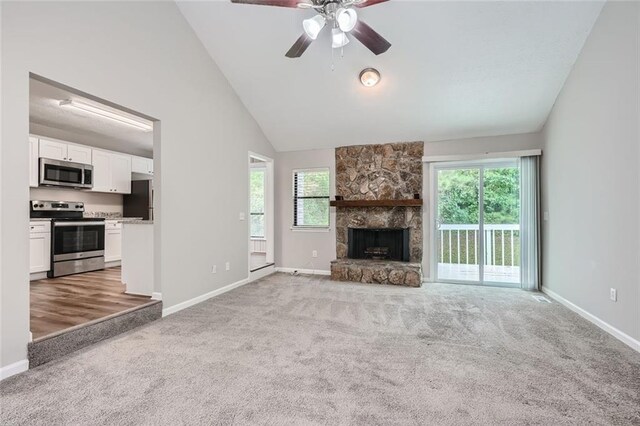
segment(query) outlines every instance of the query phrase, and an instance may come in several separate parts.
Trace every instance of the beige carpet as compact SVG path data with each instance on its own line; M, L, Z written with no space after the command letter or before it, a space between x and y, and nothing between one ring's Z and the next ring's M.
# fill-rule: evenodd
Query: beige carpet
M326 280L277 274L163 319L2 382L0 425L102 424L135 425L216 424L330 424L334 425L417 424L640 424L640 355L558 304L539 303L530 294L519 290L449 285L431 285L421 289L330 282Z

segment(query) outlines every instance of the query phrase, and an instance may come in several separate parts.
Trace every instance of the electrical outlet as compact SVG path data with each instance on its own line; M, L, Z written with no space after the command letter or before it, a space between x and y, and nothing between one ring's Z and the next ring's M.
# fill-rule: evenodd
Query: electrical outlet
M610 288L610 300L616 302L617 300L617 290L614 288Z
M217 273L217 266L215 265L213 265L211 269L211 273L213 274Z
M244 212L240 212L239 215L239 220L244 221L245 219L245 214Z
M317 250L313 250L312 252L312 256L313 258L317 258L318 257L318 253Z
M230 262L226 262L225 267L228 272L230 269Z

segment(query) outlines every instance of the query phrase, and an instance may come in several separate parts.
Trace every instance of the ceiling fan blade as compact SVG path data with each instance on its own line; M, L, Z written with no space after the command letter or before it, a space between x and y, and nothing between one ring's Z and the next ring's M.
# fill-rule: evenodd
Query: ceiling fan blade
M299 0L231 0L232 3L241 4L257 5L268 6L272 6L294 8L298 7Z
M289 50L285 55L286 57L293 58L297 58L301 56L309 46L313 40L308 36L304 32L292 46Z
M372 6L377 4L385 2L390 0L365 0L364 2L357 4L356 3L356 7L361 8Z
M358 40L376 55L386 52L390 48L391 44L373 29L361 20L358 21L355 27L350 33Z

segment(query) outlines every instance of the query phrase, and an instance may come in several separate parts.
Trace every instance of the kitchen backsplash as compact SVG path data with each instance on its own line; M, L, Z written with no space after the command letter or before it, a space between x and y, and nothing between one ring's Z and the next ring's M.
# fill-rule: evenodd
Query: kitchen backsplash
M85 191L44 187L30 188L30 200L58 201L64 201L83 202L85 205L85 216L90 213L100 213L98 215L88 217L104 217L115 214L121 217L123 212L123 196L119 194L100 193Z

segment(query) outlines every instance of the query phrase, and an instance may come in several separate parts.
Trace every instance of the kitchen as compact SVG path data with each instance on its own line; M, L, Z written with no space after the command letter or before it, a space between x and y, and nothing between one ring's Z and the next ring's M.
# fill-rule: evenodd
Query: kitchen
M30 289L31 327L30 361L36 365L64 354L66 350L49 351L53 347L74 350L141 323L141 319L156 319L161 309L161 291L153 286L153 188L154 171L153 154L153 119L38 76L30 77L30 133L29 137L30 215ZM111 331L104 331L111 321L126 315L127 327L122 327L123 317ZM151 316L145 309L153 309Z

